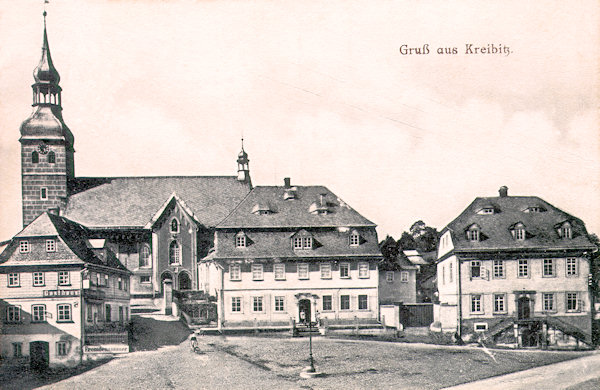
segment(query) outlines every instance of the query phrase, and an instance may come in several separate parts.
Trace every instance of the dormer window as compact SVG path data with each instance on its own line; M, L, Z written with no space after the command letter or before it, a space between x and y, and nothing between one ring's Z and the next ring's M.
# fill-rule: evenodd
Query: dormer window
M313 241L312 237L294 237L293 240L293 249L296 250L312 249L313 245Z
M355 247L359 246L360 242L360 236L357 231L352 231L349 237L349 245Z
M526 238L526 231L525 226L521 223L517 223L513 228L511 231L513 237L517 240L525 240Z
M544 212L547 210L543 207L538 205L534 206L527 207L524 211L524 212L529 213L537 213Z
M331 213L332 211L329 206L330 206L329 202L325 199L327 194L320 194L319 199L310 205L309 210L309 212L313 214L324 215Z
M564 239L571 239L572 237L572 228L571 224L567 221L566 221L559 227L558 232L560 237Z
M484 215L490 215L495 213L495 209L494 207L490 205L491 206L485 206L478 211L477 214Z
M292 187L286 189L283 195L283 199L286 200L290 200L297 199L297 187Z
M477 225L473 225L466 231L466 235L468 240L473 242L482 240L481 239L480 229Z
M236 237L236 247L239 248L245 248L247 243L246 242L246 236L244 235L239 235L237 236Z
M179 223L176 217L171 220L170 228L170 232L173 233L178 233L179 231Z
M269 215L274 213L274 212L270 206L266 204L257 204L253 207L252 212L253 214L262 215Z

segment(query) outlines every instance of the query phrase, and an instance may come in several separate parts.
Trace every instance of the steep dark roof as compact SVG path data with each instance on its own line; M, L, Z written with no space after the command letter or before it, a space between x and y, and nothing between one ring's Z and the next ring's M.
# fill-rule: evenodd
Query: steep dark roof
M374 227L361 232L361 244L355 247L349 245L348 232L341 232L335 229L330 229L311 232L298 230L298 231L240 230L247 238L247 248L235 248L235 237L240 232L232 231L217 231L217 245L214 257L234 259L253 258L276 258L297 259L320 258L326 257L330 258L339 256L345 258L368 257L381 257L381 252L379 251L376 233ZM314 245L312 249L304 250L293 250L291 238L297 234L312 236Z
M593 245L588 238L586 229L583 221L557 208L539 197L531 196L506 196L504 197L478 197L454 220L446 227L453 232L453 243L455 250L486 250L509 249L592 249ZM564 239L559 236L556 230L558 225L568 220L572 226L572 239ZM511 227L520 222L523 223L527 232L527 238L523 240L515 240L511 233ZM468 241L465 231L474 224L480 227L483 239L479 241ZM493 214L478 214L477 212L483 208L493 206L495 210ZM524 212L530 207L540 207L546 210L542 212Z
M249 186L233 176L169 176L165 177L132 177L98 178L95 182L99 184L70 196L63 215L88 227L144 227L167 200L174 194L185 201L199 221L207 227L213 227L230 213L249 191ZM88 177L77 180L92 182Z
M288 188L281 186L259 186L254 188L242 202L237 206L233 212L217 225L217 228L264 228L287 227L346 227L375 226L375 224L362 216L324 186L300 186L292 187L295 191L295 199L283 199ZM268 206L271 213L264 215L253 211L257 205L261 207ZM323 208L329 211L325 214L319 214L312 211Z
M88 229L81 225L66 218L45 212L39 216L14 237L12 245L15 249L18 245L18 241L25 238L54 237L60 237L77 258L76 261L78 261L127 271L126 267L122 265L118 259L111 253L105 256L107 261L103 261L94 251L88 247L87 242L90 233ZM13 251L7 249L0 259L0 263L5 262Z
M399 251L398 255L397 255L393 261L388 260L384 258L380 261L378 267L380 271L394 271L409 270L409 269L413 270L418 269L409 259L403 251Z

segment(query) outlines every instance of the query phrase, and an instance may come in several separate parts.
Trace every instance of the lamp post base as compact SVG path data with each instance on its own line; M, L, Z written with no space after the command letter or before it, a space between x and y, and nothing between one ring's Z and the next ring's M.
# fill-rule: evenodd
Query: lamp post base
M309 366L305 368L300 372L300 377L303 378L311 378L318 377L322 375L322 373L316 371L316 369L314 369L314 367Z

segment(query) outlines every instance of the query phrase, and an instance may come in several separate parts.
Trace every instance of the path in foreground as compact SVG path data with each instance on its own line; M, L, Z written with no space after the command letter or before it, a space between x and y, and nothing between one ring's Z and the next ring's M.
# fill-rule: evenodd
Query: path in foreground
M325 378L301 379L297 375L307 363L307 339L239 336L235 337L204 336L200 345L206 353L198 355L192 352L187 342L150 351L136 352L110 362L80 375L72 377L47 387L54 389L158 389L172 388L185 389L341 389L369 388L388 389L435 389L561 361L584 355L580 353L566 353L531 351L492 351L493 357L480 349L366 341L336 340L317 337L314 341L314 353L318 369L326 373Z

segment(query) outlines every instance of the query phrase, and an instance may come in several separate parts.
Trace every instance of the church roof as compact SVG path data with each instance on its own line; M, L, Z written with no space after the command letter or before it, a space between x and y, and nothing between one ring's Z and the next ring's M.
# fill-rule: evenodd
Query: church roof
M295 197L286 199L286 192L291 189L284 186L256 186L248 195L235 209L230 215L217 225L217 228L264 228L287 227L342 227L375 226L375 224L364 217L324 186L299 186L291 187L295 192ZM256 212L258 204L258 209L268 204L269 213Z
M130 177L98 178L97 185L69 196L63 215L90 228L143 228L155 215L174 192L193 212L198 221L208 227L214 227L230 213L249 192L249 184L238 181L235 176L167 176L163 177ZM77 180L92 182L90 178L83 178Z
M39 105L34 107L34 111L26 120L22 122L20 129L21 136L20 141L28 139L35 140L59 140L66 141L72 146L74 142L74 138L72 133L63 120L61 111L59 106Z
M58 85L60 78L59 74L54 65L51 57L50 48L48 42L47 33L45 23L45 13L44 16L44 31L43 38L42 55L39 63L34 70L33 75L36 83L46 83Z
M559 209L540 198L535 196L502 196L498 197L478 197L454 220L446 226L453 232L453 243L455 250L485 250L554 249L580 249L585 250L592 249L593 245L590 241L583 221ZM527 233L526 239L522 240L514 239L510 229L519 222L523 224ZM557 231L557 226L568 221L572 226L572 239L561 238ZM481 240L475 241L468 240L465 231L475 225L479 228ZM481 214L481 210L492 206L494 210L493 214ZM536 208L535 213L530 210Z

